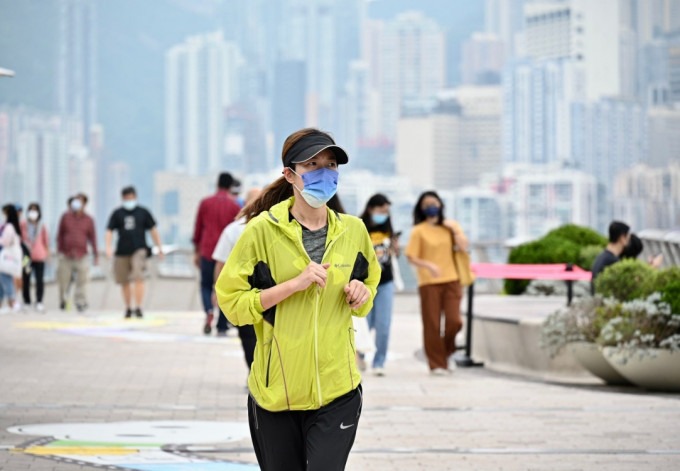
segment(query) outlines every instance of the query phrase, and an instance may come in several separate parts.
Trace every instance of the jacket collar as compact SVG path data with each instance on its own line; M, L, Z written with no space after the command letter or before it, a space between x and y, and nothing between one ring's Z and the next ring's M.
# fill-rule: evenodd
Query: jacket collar
M271 207L269 211L265 214L265 218L271 223L276 225L292 239L298 239L301 229L299 222L289 217L290 210L295 202L295 197L293 196ZM336 237L344 231L346 227L342 215L326 207L328 218L328 238L331 239Z

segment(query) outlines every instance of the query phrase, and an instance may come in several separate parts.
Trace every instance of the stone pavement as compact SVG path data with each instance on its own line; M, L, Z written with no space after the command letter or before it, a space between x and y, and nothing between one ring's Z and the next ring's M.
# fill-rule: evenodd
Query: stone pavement
M237 337L218 338L201 336L201 313L154 311L140 321L123 321L119 312L95 312L84 315L57 312L0 315L0 470L72 470L107 469L220 471L257 469L246 426L246 371ZM347 470L680 470L680 395L649 393L631 388L608 388L594 381L586 384L550 383L478 369L458 369L452 377L431 377L415 353L421 346L421 330L415 295L397 295L387 377L374 377L368 371L364 378L365 402L357 437Z

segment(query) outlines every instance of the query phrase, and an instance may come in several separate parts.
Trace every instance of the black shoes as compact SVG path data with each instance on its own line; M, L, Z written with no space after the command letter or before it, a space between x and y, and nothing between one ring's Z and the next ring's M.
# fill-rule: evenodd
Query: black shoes
M125 313L125 319L129 319L133 317L133 315L138 318L142 318L143 316L143 312L142 314L141 308L132 309L128 308Z

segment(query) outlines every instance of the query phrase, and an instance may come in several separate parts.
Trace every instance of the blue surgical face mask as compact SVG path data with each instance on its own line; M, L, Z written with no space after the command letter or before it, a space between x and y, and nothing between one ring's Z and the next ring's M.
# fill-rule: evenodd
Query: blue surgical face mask
M423 211L426 217L430 218L434 217L439 216L441 211L440 207L432 205L425 208Z
M389 214L385 213L373 213L371 216L373 222L377 225L381 225L387 222L388 218L389 218Z
M291 169L291 171L302 178L304 188L301 190L294 185L298 190L305 201L313 208L319 208L325 205L335 194L337 190L338 180L338 172L327 168L323 168L299 175Z
M129 211L131 211L135 209L137 205L137 201L135 200L124 200L123 203L123 208Z

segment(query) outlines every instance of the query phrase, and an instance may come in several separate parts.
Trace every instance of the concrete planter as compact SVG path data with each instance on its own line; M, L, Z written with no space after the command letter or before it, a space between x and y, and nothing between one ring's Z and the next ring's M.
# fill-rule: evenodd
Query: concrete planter
M603 353L605 358L615 370L635 385L651 390L672 391L680 392L680 353L662 349L620 349L613 347L605 347Z
M570 351L573 356L581 366L595 376L612 385L628 385L631 383L615 369L610 364L605 358L601 350L596 344L588 342L573 342L568 345Z

